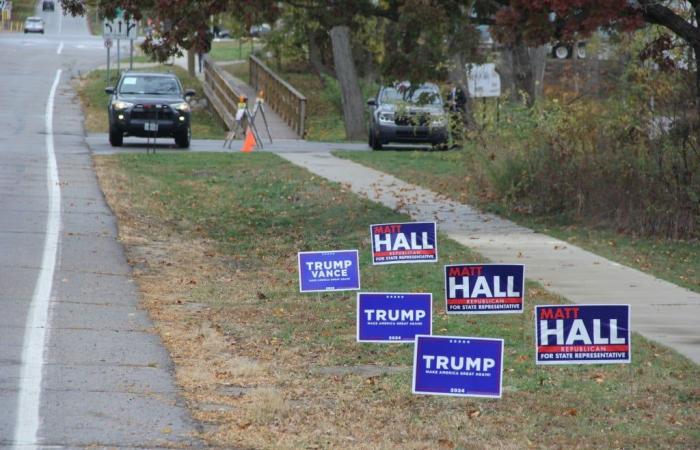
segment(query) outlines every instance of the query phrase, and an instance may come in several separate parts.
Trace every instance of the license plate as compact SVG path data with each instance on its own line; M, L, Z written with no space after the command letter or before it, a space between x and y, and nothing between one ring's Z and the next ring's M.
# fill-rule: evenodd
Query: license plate
M146 131L158 131L158 124L153 122L146 122L144 125L145 132Z

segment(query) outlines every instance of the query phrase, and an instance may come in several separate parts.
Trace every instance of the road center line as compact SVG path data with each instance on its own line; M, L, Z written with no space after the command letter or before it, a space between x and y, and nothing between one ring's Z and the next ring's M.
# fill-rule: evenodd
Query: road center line
M57 55L60 55L63 49L64 45L63 41L61 41L57 49Z
M39 414L44 358L46 331L48 327L49 305L56 263L61 219L61 193L54 147L53 126L53 112L55 95L62 71L58 69L46 104L45 119L46 136L45 143L47 158L48 211L45 241L40 269L27 316L22 353L22 365L20 375L17 414L14 433L14 448L23 448L36 446L40 419Z

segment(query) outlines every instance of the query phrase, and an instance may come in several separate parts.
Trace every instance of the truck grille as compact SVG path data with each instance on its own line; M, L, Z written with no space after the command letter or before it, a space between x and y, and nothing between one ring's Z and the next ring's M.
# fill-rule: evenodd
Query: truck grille
M172 120L173 116L173 112L168 105L151 105L146 104L142 105L137 105L132 109L131 116L132 119L143 120L164 120Z

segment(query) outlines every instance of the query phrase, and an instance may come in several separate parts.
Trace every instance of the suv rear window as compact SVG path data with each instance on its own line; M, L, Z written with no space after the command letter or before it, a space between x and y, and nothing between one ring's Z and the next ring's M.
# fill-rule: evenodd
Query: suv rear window
M179 84L176 79L168 77L154 76L134 76L130 75L124 77L120 85L119 92L121 94L163 95L181 95L181 89Z

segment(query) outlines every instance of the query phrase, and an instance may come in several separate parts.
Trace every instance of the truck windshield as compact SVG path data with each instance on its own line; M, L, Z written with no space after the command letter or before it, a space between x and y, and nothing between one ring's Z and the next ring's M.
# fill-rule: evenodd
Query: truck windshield
M164 95L181 95L181 89L178 82L174 79L169 77L149 76L128 76L123 79L118 93L123 94Z

